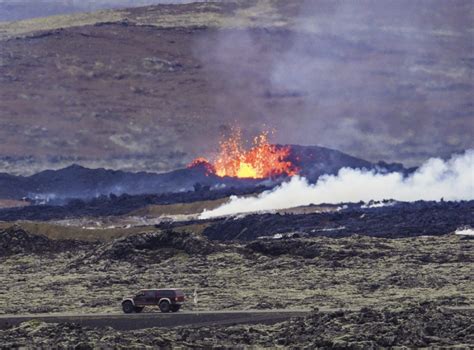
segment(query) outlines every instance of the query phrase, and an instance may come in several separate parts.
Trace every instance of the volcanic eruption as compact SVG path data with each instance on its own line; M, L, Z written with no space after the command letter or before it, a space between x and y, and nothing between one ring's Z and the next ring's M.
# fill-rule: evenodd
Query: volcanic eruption
M197 158L187 166L189 167L204 166L208 173L211 173L221 177L228 177L262 179L279 176L292 176L297 174L299 170L289 159L290 152L291 150L289 146L281 146L270 143L268 139L269 131L264 131L254 138L250 147L246 147L247 142L244 142L240 128L234 127L229 137L220 141L218 154L212 162L205 158L201 157Z

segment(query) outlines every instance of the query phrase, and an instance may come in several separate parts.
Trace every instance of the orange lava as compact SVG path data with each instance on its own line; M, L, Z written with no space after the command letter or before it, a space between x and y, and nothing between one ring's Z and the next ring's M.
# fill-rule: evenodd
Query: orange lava
M282 175L294 176L299 171L288 159L290 151L290 147L278 147L268 142L268 132L263 132L254 138L252 146L246 151L240 129L234 127L232 136L228 139L220 142L220 150L214 162L210 162L204 158L197 158L188 166L191 167L201 165L205 166L208 171L222 177L227 176L241 178L252 178L256 179L267 178Z

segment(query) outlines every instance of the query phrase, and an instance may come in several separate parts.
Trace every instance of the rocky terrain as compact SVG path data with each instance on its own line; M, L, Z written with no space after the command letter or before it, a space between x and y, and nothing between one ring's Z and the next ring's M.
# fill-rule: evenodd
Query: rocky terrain
M258 214L214 220L203 232L208 238L216 240L254 240L260 237L270 237L276 234L296 232L301 235L312 236L344 237L356 234L389 238L409 237L424 235L443 235L455 231L458 227L466 225L474 226L474 201L446 202L429 202L421 201L409 203L387 201L384 206L377 208L369 208L362 203L336 206L335 210L331 210L307 214L282 215L278 213ZM177 223L177 225L185 225L185 223Z
M358 312L336 312L328 314L315 311L305 318L296 318L290 321L270 326L266 325L240 325L227 327L162 329L158 328L136 331L116 331L112 329L92 329L74 324L49 324L36 321L30 321L7 330L0 330L4 348L15 348L24 346L74 348L89 349L114 346L128 348L142 347L179 348L246 348L250 347L267 348L284 347L332 349L336 348L353 349L373 349L397 346L414 347L451 347L466 348L472 345L474 341L473 335L472 314L468 312L445 310L432 303L423 303L406 306L397 310L365 308Z
M228 193L234 191L238 193L238 189L253 188L266 184L270 185L274 183L266 179L255 180L251 179L223 178L207 173L203 167L186 168L160 174L143 172L137 173L100 169L90 169L75 165L55 171L49 170L27 177L15 176L8 174L0 174L0 183L2 187L0 194L1 198L25 199L36 204L66 204L70 199L89 200L97 200L99 196L110 196L116 198L121 195L125 198L130 198L129 195L146 194L163 194L167 197L174 196L177 201L182 200L180 193L204 189L210 190L211 186L215 189L226 188ZM215 197L224 191L216 191ZM212 197L213 193L208 193L207 197Z
M466 311L445 309L445 307L466 307L474 304L473 283L471 273L474 260L473 242L453 235L393 239L375 238L356 235L338 239L329 237L291 238L244 244L228 242L213 242L198 234L189 232L154 230L101 243L55 240L30 234L17 226L0 232L1 248L0 254L2 294L0 312L9 314L63 312L120 312L120 298L140 288L167 286L181 287L190 296L196 288L198 295L197 305L189 298L185 310L265 309L270 308L363 308L359 311L326 313L313 312L310 316L274 325L263 325L168 329L119 332L111 329L90 329L72 324L48 324L32 321L0 331L3 347L32 346L82 346L86 348L105 345L126 346L196 346L201 347L247 345L263 347L286 346L373 348L381 346L443 346L472 344L472 314ZM151 309L143 312L158 312Z
M335 174L344 167L370 170L373 176L397 171L393 181L415 183L407 176L431 156L444 158L474 147L472 118L474 9L471 1L430 2L361 0L357 2L258 0L240 0L116 9L0 23L0 299L0 315L69 313L106 314L121 313L121 298L145 288L177 287L187 295L184 311L307 309L309 314L276 324L249 324L120 331L110 328L87 328L84 324L28 322L0 327L0 348L231 348L338 348L367 349L407 347L473 347L474 267L474 200L468 196L471 159L432 160L430 167L421 167L433 192L440 177L448 184L435 201L398 202L380 195L380 202L324 204L287 208L287 197L273 210L205 219L199 215L227 203L232 195L250 197L275 187L289 177L272 167L264 179L220 177L212 166L224 136L233 148L232 132L240 128L243 149L266 130L269 144L284 152L293 169L313 183L323 174ZM343 194L355 187L372 198L372 179L350 184ZM249 165L240 152L230 152L234 163ZM431 197L414 193L405 201ZM203 157L211 163L189 163L197 157ZM65 2L60 10L69 12L73 3ZM159 311L147 306L142 316ZM331 203L353 200L334 198L331 190ZM465 175L450 182L450 173ZM17 11L0 0L1 8ZM259 163L265 156L254 152Z
M253 242L246 244L227 242L212 242L197 234L184 231L158 231L152 228L140 233L105 242L79 242L38 237L16 227L1 231L2 247L0 261L2 266L0 283L9 288L3 289L0 307L1 313L70 312L119 312L121 298L136 289L159 286L174 286L182 288L190 295L196 287L200 298L196 306L190 300L185 307L189 310L256 309L272 308L389 306L396 308L413 302L432 301L442 305L471 305L473 301L471 270L474 258L473 240L465 240L453 235L393 239L375 238L356 235L339 239L325 237L280 239L270 243ZM173 265L173 273L168 272Z
M203 202L222 199L224 201L231 195L253 195L269 188L262 185L258 186L249 186L254 181L243 181L240 188L219 189L211 191L209 189L189 191L174 193L132 195L124 194L117 196L113 194L109 195L102 195L92 199L63 199L53 198L49 201L46 199L41 199L40 204L36 205L0 209L0 220L4 221L27 220L35 220L35 221L56 219L90 217L99 217L116 216L129 214L141 209L145 211L148 206L159 205L168 205L175 204L182 205L196 203L198 207ZM52 204L43 203L47 201Z

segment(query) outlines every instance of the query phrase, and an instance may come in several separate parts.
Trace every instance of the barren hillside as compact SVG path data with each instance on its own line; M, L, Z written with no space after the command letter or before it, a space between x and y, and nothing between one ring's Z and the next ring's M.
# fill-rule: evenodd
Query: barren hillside
M58 168L74 162L87 166L103 166L128 170L164 171L181 167L197 155L211 156L220 136L237 120L249 138L262 129L275 129L274 142L298 144L318 144L338 149L369 160L406 161L409 165L433 155L446 155L472 146L473 86L472 3L460 1L429 7L408 2L405 7L364 0L356 10L329 2L281 1L260 1L165 5L53 17L0 24L0 171L28 173L46 168Z

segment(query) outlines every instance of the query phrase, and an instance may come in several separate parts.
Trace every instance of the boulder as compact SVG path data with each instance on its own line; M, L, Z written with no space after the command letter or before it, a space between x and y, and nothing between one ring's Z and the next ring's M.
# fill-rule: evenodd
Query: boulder
M134 255L141 255L155 251L158 255L166 251L182 251L191 255L206 255L215 251L217 246L215 243L211 243L205 238L192 233L167 230L167 231L146 232L118 239L102 247L99 256L102 258L107 258L115 260L122 260L133 259ZM168 257L174 254L167 254Z
M0 230L0 256L4 256L25 253L40 253L52 250L53 245L49 239L45 236L32 234L22 229L21 227L15 225L4 230Z

